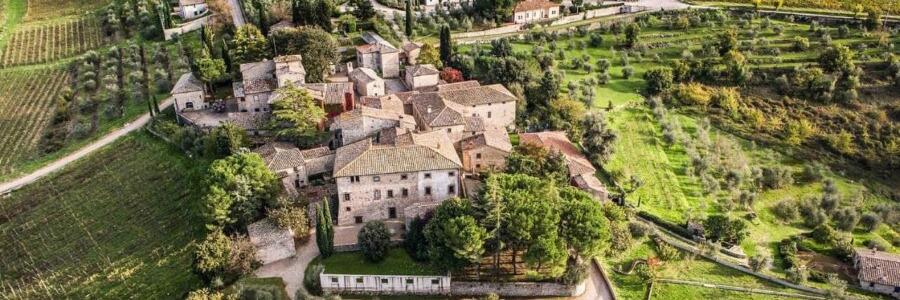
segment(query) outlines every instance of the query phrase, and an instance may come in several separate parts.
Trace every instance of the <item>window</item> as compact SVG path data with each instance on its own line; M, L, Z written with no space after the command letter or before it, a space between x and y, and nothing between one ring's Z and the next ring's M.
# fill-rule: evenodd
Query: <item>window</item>
M408 197L408 190L407 188L403 188L401 191L401 196L405 198Z
M384 278L382 278L381 281L382 284L388 284L388 279Z
M412 278L408 278L405 280L406 284L413 284L413 280Z
M431 187L425 187L425 195L430 196L432 194L432 190Z
M242 102L245 102L246 100L246 98L242 98L244 97L240 98L241 103Z
M356 183L360 182L360 177L358 176L351 176L350 178L350 182L352 183Z
M431 173L425 173L424 176L424 178L429 179L431 178Z
M447 128L447 133L452 133L452 128Z
M361 277L357 277L356 279L356 283L363 283L363 278Z
M408 179L408 175L406 174L401 174L401 180L406 180Z
M491 118L492 114L492 112L488 111L487 114L487 118Z
M440 280L438 279L432 279L431 282L433 285L436 285L440 284Z
M194 107L194 106L193 102L186 102L186 108L193 109Z
M393 190L387 190L387 198L394 198L394 195Z
M396 208L394 207L389 207L388 210L388 218L392 219L396 219L397 217Z
M381 198L381 191L379 190L374 190L374 192L373 196L374 200L380 200Z
M350 201L351 199L350 193L344 193L344 201Z
M481 167L481 165L480 164L476 164L475 168L478 169L482 168Z
M255 113L256 112L259 112L261 110L258 108L254 108Z
M450 194L454 194L456 193L455 189L455 185L450 184L452 185L448 185L448 193Z
M448 173L448 176L451 177L455 176L455 172L452 171Z
M347 212L351 211L351 207L347 206L345 209L345 211L349 211Z
M338 278L336 277L331 277L331 282L334 283L338 283Z
M356 216L355 215L354 220L356 224L360 224L363 223L363 217L361 216Z
M480 159L482 158L482 154L481 153L477 153L476 155L476 159Z
M373 182L380 182L380 176L373 176Z

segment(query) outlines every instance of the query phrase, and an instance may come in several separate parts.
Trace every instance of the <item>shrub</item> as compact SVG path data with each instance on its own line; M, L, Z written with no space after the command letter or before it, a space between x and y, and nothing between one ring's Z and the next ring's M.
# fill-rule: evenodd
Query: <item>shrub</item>
M816 162L812 162L804 165L804 167L801 173L800 177L803 181L810 182L817 182L822 180L825 176L825 166L820 163Z
M560 278L560 282L567 285L574 285L579 283L586 279L588 275L587 268L586 264L581 263L569 262L567 266L566 270Z
M761 182L761 186L768 189L776 189L788 186L794 183L792 172L788 168L780 166L766 166L761 169L762 173Z
M647 220L685 238L689 239L693 239L693 235L684 227L680 225L662 219L656 216L651 214L644 211L638 211L638 215Z
M810 48L810 43L808 39L803 37L795 37L793 43L792 42L792 47L794 51L799 52L805 51Z
M880 240L869 239L864 242L865 246L870 249L874 249L880 251L885 251L890 248L890 245Z
M624 79L628 79L632 76L634 75L634 68L630 66L624 66L622 70L622 75Z
M820 243L827 244L832 242L835 238L837 233L830 225L826 224L821 224L812 231L811 234L812 239Z
M622 222L612 222L610 225L611 240L610 247L608 253L614 255L617 253L621 253L630 248L634 242L634 240L626 224Z
M672 261L681 259L681 254L680 250L669 244L659 239L655 240L656 251L658 254L660 259L664 261Z
M649 235L652 233L653 229L652 227L642 222L637 221L633 221L628 223L628 228L632 235L636 239L640 239Z
M740 243L748 234L747 225L745 221L738 219L733 219L723 215L710 215L704 222L705 235L708 240L715 242L721 242L726 244L735 245Z
M798 284L802 284L807 282L809 275L808 269L804 266L794 266L786 271L787 278L791 281Z
M751 269L755 272L759 272L771 268L772 260L770 256L766 254L757 254L749 259L749 265Z
M673 84L673 77L672 70L667 68L662 68L658 69L651 70L644 74L644 78L648 84L645 89L648 94L654 95L659 94L665 92L671 88Z
M836 256L842 260L847 262L851 261L852 258L855 252L855 248L852 241L852 237L848 234L842 234L835 237L833 241L833 250Z
M391 234L384 223L380 221L370 221L364 225L358 234L358 243L362 252L366 259L372 262L378 262L384 259L389 250Z
M784 199L775 204L772 208L773 213L779 220L783 222L788 223L795 221L799 216L799 212L797 204L794 200L788 199Z
M295 237L299 238L306 237L309 233L309 220L307 216L306 210L300 207L286 206L269 211L269 216L279 227L292 230Z
M316 264L308 267L305 271L303 282L304 286L308 291L314 295L322 295L322 289L321 284L319 278L319 274L324 271L324 266L320 264Z
M867 212L862 215L860 219L860 223L866 231L870 232L876 229L881 223L881 218L878 214L871 212Z
M837 228L844 231L852 231L856 226L860 219L859 214L854 208L850 207L845 207L836 210L833 215L832 218L835 223Z
M712 99L714 105L722 109L726 112L733 115L738 112L739 106L740 94L736 88L720 88L715 90Z
M702 85L695 83L689 83L685 84L679 84L674 91L674 97L680 102L685 105L706 107L710 103L712 96L708 90Z
M495 293L491 293L481 298L481 300L501 300L500 296L497 294Z

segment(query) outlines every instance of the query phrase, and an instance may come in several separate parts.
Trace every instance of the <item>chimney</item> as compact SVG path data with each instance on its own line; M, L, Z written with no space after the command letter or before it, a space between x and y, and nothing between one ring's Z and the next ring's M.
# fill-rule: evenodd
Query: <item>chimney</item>
M429 104L429 106L427 106L427 113L430 114L432 113L432 108Z

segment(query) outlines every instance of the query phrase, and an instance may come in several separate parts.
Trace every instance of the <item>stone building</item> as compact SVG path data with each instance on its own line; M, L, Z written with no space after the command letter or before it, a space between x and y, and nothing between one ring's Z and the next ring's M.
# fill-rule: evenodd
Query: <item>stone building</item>
M366 44L357 46L356 50L357 58L357 67L363 67L372 69L378 71L383 78L394 78L399 76L400 68L400 50L392 45L377 34L372 32L363 32L362 37Z
M422 43L408 42L401 47L403 52L401 54L401 62L407 65L414 65L418 64L418 57L421 51Z
M272 142L263 145L253 150L262 157L268 169L275 173L285 186L289 185L298 188L307 186L311 177L319 176L324 178L332 171L334 160L334 151L327 147L323 147L301 150L294 145L289 143L279 142Z
M337 225L345 225L358 224L373 220L397 219L404 220L406 208L421 203L431 203L436 204L459 194L459 179L461 163L449 139L440 132L422 134L409 133L398 136L389 143L374 143L372 139L366 139L338 148L336 152L333 176L336 182L338 194L337 216Z
M442 130L454 136L455 141L488 128L499 128L510 129L514 127L517 98L503 86L498 84L485 86L477 85L470 82L463 84L454 84L448 87L436 86L438 91L411 94L406 101L411 105L413 114L419 123L419 129L425 131Z
M385 84L383 79L376 74L374 70L364 67L354 69L350 74L350 77L354 84L357 92L360 96L373 97L383 96L385 93Z
M180 17L186 20L192 19L204 15L208 11L208 7L205 0L179 0L178 3L179 4L177 13L178 13Z
M508 135L505 130L489 130L470 137L465 138L458 142L457 148L459 152L463 168L467 173L480 173L488 171L503 171L506 167L506 160L512 150L512 146Z
M412 90L437 86L439 82L439 72L433 65L427 64L422 65L413 65L406 68L404 78L406 86L409 90Z
M320 102L329 117L333 117L347 111L351 110L356 106L355 101L354 84L351 82L330 82L328 83L309 83L302 85L314 99Z
M546 0L525 0L517 4L514 10L513 19L513 23L520 24L538 22L554 19L560 17L560 4Z
M385 129L396 128L414 130L416 125L414 118L401 112L384 109L373 108L365 106L362 106L350 111L342 114L334 118L330 126L330 130L334 136L334 146L339 147L343 145L348 145L369 137L373 136L380 131Z
M174 86L171 92L175 102L175 110L178 114L183 111L190 111L204 109L208 106L205 100L206 96L204 87L202 82L195 77L192 73L188 72L181 76Z
M862 248L857 248L853 258L854 266L857 270L857 275L860 287L865 290L888 295L896 299L900 298L900 256L886 252Z
M243 80L233 83L233 89L234 95L238 102L238 110L242 112L268 112L275 89L291 84L298 86L304 86L306 72L302 64L301 55L288 55L276 57L272 60L264 60L260 62L247 63L239 65Z
M306 83L305 80L306 72L302 63L302 59L301 55L286 55L282 56L276 57L273 60L275 66L275 76L279 87L289 84L293 84L295 86L300 86Z
M570 177L570 184L579 188L591 194L595 197L602 201L607 199L607 191L603 185L595 175L596 170L591 163L575 145L571 142L563 131L549 131L545 132L527 133L520 134L520 143L527 144L543 148L549 151L561 153L565 157Z

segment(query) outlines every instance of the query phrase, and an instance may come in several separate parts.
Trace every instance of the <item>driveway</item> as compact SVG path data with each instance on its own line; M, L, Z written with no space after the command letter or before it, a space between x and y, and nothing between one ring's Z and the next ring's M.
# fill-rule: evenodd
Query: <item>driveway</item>
M74 152L43 167L29 174L5 183L0 184L0 195L6 194L38 180L61 169L70 163L82 158L99 149L114 142L117 139L143 127L151 120L149 112L129 123L126 123L125 126L107 134L98 140L91 143ZM162 102L159 109L162 110L173 104L174 100L170 97Z
M296 256L266 265L257 270L255 274L258 277L280 277L284 280L289 298L294 299L295 295L298 290L305 290L303 283L306 267L312 260L319 256L319 251L315 241L314 229L310 236L305 243L297 246L297 252Z
M228 0L229 5L231 9L232 16L235 27L243 26L246 22L243 14L242 7L240 1L242 0Z

